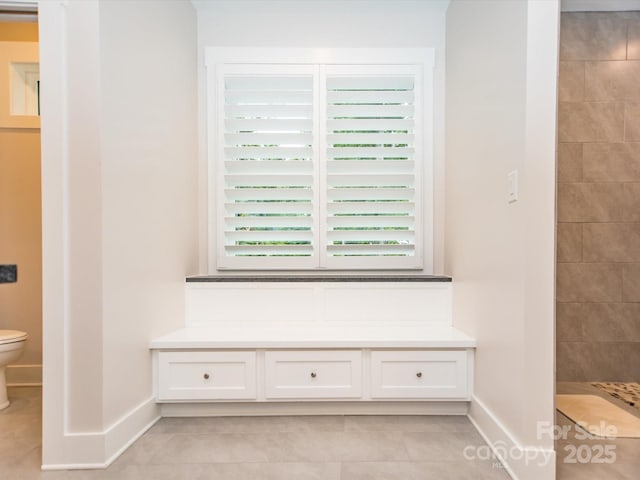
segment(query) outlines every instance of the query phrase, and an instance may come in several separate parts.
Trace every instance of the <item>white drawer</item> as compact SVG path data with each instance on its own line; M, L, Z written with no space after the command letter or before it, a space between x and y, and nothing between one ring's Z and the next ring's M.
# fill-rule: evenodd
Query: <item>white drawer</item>
M371 398L422 398L426 399L455 398L466 398L468 394L468 375L467 354L465 350L444 351L437 350L433 351L371 351Z
M232 352L159 352L158 361L158 400L205 400L236 399L256 399L256 352L252 351Z
M276 399L291 398L360 398L362 394L362 351L336 351L265 351L265 398Z

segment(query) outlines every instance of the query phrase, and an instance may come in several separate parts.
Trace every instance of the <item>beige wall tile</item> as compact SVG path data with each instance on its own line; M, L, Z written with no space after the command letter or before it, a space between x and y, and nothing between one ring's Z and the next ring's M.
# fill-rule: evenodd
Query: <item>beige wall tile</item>
M638 363L637 344L630 342L600 342L596 343L586 342L557 342L557 381L637 381L638 375L637 367Z
M640 342L640 303L584 303L580 304L579 312L570 312L582 319L581 328L582 340L594 342L629 341ZM558 304L562 305L577 305L575 304Z
M588 13L579 12L575 13L563 13L561 17L560 60L624 60L626 56L626 36L627 22L624 15L617 13Z
M640 62L636 61L601 61L597 62L586 62L585 67L585 92L584 97L586 101L640 101L640 89L638 86L640 83Z
M585 100L585 62L568 62L562 61L559 65L558 101L575 102L580 102Z
M558 302L618 302L622 300L622 264L570 263L558 263L557 268L557 289L556 294Z
M640 12L603 12L597 13L562 13L561 30L558 121L558 178L557 281L556 290L557 380L562 381L640 381L640 232L640 60Z
M627 342L625 345L625 351L627 355L627 359L623 364L625 368L624 376L625 382L640 382L640 349L638 343L633 343ZM640 470L639 467L636 472Z
M584 303L558 303L556 305L556 336L558 341L582 341L585 339L584 328Z
M640 103L626 103L624 110L624 138L626 142L640 141Z
M637 20L629 22L628 27L627 59L632 60L640 59L640 21Z
M592 364L591 344L584 342L570 342L558 341L556 347L556 381L587 381L589 372Z
M638 376L637 370L634 375L630 370L630 365L633 361L634 354L634 350L637 350L637 345L629 342L618 342L612 343L598 342L590 345L589 354L591 358L591 363L587 375L587 381L617 381L621 382L637 380Z
M625 264L623 270L623 300L626 302L640 302L640 263Z
M625 183L624 186L624 221L633 222L640 222L640 183Z
M583 261L588 262L640 262L640 224L636 223L588 223L583 225Z
M560 182L578 182L582 180L583 176L583 143L560 143L558 146L558 165L557 180Z
M578 223L559 223L557 226L557 262L578 262L582 261L582 224Z
M640 143L589 143L584 145L583 150L583 173L585 181L594 182L599 182L618 181L622 182L635 181L640 181Z
M624 140L625 128L625 109L623 103L577 103L561 102L559 106L558 119L558 138L560 142L618 142ZM636 113L634 109L630 109L628 114L632 122ZM636 130L632 130L629 134L634 134Z
M624 303L620 307L621 311L617 318L621 324L621 328L627 341L640 342L640 303ZM640 368L638 372L640 375ZM638 377L637 381L640 381ZM640 348L638 348L639 352Z
M617 183L559 183L558 188L558 222L602 222L621 221L623 217L624 193L623 184Z
M624 381L631 382L640 382L640 349L638 343L626 342L624 346L623 354L626 355L626 360L622 364L626 367Z

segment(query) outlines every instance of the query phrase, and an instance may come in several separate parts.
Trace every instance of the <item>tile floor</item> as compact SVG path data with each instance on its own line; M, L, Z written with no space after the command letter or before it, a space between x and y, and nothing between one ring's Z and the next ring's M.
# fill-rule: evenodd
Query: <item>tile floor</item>
M490 461L469 461L464 458L463 450L466 445L483 446L484 442L465 418L433 416L417 417L346 416L300 417L188 418L163 418L105 471L40 472L41 394L40 388L11 388L12 405L0 413L0 480L238 480L423 480L509 480L507 473ZM601 440L593 437L578 441L572 422L558 413L557 423L570 429L568 438L557 442L559 480L636 480L640 478L640 439ZM582 463L574 454L581 446L582 460L597 453L598 446L615 445L616 462L612 464ZM558 384L558 393L596 393L588 384Z
M281 417L189 418L163 418L106 470L90 471L40 472L40 388L10 388L12 404L7 410L0 412L0 480L77 480L308 480L508 480L509 476L499 465L489 461L471 461L464 458L465 446L485 446L483 440L466 418L438 416L331 416Z
M602 439L585 434L582 430L578 430L568 418L557 411L556 416L556 422L559 427L565 426L568 434L556 441L557 461L557 480L640 480L640 439L632 438ZM640 410L634 408L596 388L587 383L579 383L559 382L557 386L557 393L572 394L586 394L599 395L635 415L640 417ZM606 459L615 457L615 461L611 463L600 463Z
M484 442L465 418L434 416L414 417L352 416L207 418L166 418L157 423L111 466L105 471L40 472L41 394L40 388L11 388L12 405L0 413L0 479L5 480L147 480L395 480L477 480L510 479L505 471L490 461L468 461L462 452L467 445L482 446ZM567 418L557 413L557 423L570 429L567 438L557 442L559 480L636 480L640 478L640 439L601 440L593 437L584 440L576 439L577 430ZM598 464L582 461L597 454L598 448L615 445L616 462L609 464ZM588 384L558 384L558 393L599 393ZM629 411L636 413L632 408L618 403Z

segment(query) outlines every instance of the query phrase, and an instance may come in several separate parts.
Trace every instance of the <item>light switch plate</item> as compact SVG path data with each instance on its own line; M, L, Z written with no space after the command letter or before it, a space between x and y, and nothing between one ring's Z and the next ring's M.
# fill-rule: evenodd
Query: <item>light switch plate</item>
M518 201L518 172L519 171L515 170L508 173L508 182L507 199L508 203L513 203Z

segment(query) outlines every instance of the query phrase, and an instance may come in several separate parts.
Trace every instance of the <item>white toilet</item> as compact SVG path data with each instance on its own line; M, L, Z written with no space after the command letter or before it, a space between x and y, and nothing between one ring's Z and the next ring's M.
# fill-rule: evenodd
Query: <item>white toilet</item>
M14 330L0 330L0 410L8 407L10 403L8 399L7 393L5 372L6 366L14 362L19 358L23 351L26 340L28 336L27 333Z

